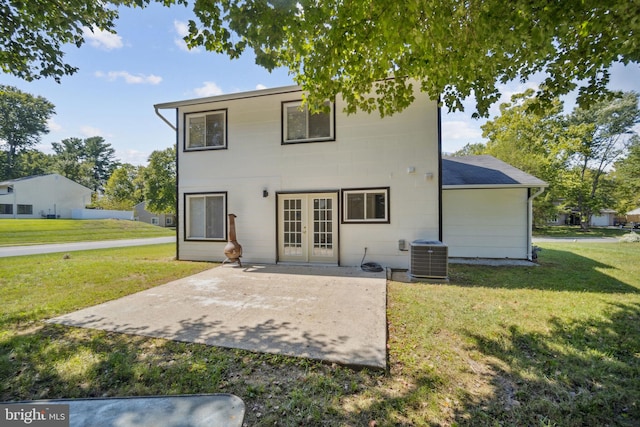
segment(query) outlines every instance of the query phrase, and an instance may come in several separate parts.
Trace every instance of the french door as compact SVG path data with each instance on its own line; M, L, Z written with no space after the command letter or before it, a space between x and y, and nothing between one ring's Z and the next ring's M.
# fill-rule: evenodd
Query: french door
M338 264L338 218L337 193L307 193L303 194L278 194L278 260L284 262L321 263Z

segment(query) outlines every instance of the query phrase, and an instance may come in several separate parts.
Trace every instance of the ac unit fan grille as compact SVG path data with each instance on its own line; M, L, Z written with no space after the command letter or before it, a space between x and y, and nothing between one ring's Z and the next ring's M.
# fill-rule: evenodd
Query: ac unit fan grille
M448 276L448 247L440 242L420 241L416 241L411 243L411 276L422 278L435 278L446 279Z

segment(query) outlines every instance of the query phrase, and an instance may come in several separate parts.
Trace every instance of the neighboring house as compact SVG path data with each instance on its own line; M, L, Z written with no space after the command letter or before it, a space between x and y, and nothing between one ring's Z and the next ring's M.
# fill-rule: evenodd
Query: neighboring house
M243 261L262 263L312 263L360 266L366 251L366 261L393 268L410 268L411 243L415 240L442 241L450 245L450 257L531 259L531 199L537 195L532 188L543 189L547 184L495 159L483 156L476 160L448 159L441 174L440 114L436 102L416 91L416 101L403 111L387 118L361 112L349 115L343 113L345 104L340 98L328 104L329 113L313 114L301 108L302 93L299 87L294 86L159 104L155 105L156 111L177 133L178 218L182 218L178 231L178 259L220 261L225 259L223 251L228 238L228 214L236 214L237 241L243 246ZM175 109L177 122L175 126L158 111Z
M81 209L91 203L92 190L58 174L50 174L46 175L33 176L0 182L0 218L72 218L72 209Z
M603 227L615 225L616 221L617 212L615 210L607 209L601 209L598 215L594 215L591 217L590 226L599 226Z
M447 157L442 158L442 168L443 242L449 246L449 257L531 259L532 200L547 187L547 183L491 156L479 156Z
M549 225L563 225L576 226L581 224L580 213L576 208L572 208L564 212L559 212L553 220L548 222ZM616 211L609 209L602 209L598 215L592 215L589 225L592 226L599 226L603 227L616 225L618 216Z
M638 208L633 210L626 213L626 220L635 224L636 224L640 223L640 208Z
M134 206L134 218L135 220L163 227L172 227L176 225L176 219L174 214L158 214L152 213L146 210L146 202L142 201Z

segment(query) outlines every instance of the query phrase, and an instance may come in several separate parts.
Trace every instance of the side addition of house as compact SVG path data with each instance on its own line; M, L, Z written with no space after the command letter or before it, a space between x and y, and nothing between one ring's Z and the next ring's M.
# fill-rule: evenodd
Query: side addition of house
M328 113L311 114L303 105L300 87L293 86L154 105L157 110L176 110L175 122L162 118L177 131L178 195L178 259L224 261L223 251L228 237L227 215L234 213L238 241L243 245L243 261L261 263L308 263L359 266L366 250L366 260L394 268L409 268L409 243L417 239L440 240L442 236L440 220L440 160L439 115L437 103L419 92L415 93L416 101L405 110L390 117L360 112L349 116L342 112L345 105L340 98L327 103Z

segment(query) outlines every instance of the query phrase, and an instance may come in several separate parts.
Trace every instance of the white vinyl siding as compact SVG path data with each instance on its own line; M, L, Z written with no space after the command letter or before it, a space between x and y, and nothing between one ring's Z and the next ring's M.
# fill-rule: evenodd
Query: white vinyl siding
M198 112L228 109L229 146L227 150L200 151L196 154L180 150L178 156L179 172L178 241L178 257L183 260L223 261L226 241L191 239L185 234L188 208L184 195L205 194L214 190L226 191L226 214L234 213L238 240L244 248L243 263L278 263L278 239L284 227L279 221L277 201L285 194L299 193L312 194L362 189L388 189L388 223L372 222L343 223L343 192L338 193L336 211L338 223L333 242L336 247L339 266L359 266L362 260L364 247L368 248L367 259L392 268L409 268L409 252L398 250L398 240L438 240L438 180L424 178L427 173L438 175L437 103L429 100L416 88L416 102L400 113L382 118L378 115L359 112L349 115L344 113L345 102L339 97L332 106L335 114L335 143L283 143L283 105L302 98L303 92L291 89L272 94L256 93L234 99L225 96L178 107L179 146L184 146L184 116ZM407 173L407 167L415 167L415 173ZM307 235L313 231L307 226Z
M527 259L528 255L527 240L527 227L528 195L526 187L514 189L477 189L443 190L443 242L449 246L449 256L462 258Z

